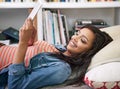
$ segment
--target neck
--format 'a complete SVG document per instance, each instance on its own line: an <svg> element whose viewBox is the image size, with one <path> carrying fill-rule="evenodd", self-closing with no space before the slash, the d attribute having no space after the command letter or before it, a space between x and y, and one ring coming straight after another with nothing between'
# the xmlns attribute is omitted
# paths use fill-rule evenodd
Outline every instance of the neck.
<svg viewBox="0 0 120 89"><path fill-rule="evenodd" d="M76 56L68 51L65 51L63 54L70 57Z"/></svg>

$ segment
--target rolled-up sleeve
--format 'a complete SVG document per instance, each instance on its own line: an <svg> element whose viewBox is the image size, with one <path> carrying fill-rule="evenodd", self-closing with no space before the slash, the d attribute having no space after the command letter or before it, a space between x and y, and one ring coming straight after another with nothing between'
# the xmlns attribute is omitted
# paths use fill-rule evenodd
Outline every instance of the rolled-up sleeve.
<svg viewBox="0 0 120 89"><path fill-rule="evenodd" d="M67 80L71 73L71 71L70 67L67 63L61 62L54 62L56 63L47 66L43 66L35 69L30 72L31 73L26 72L26 71L23 64L13 65L10 66L9 69L8 87L8 89L35 89L39 87L41 87L53 85L62 83L66 80Z"/></svg>
<svg viewBox="0 0 120 89"><path fill-rule="evenodd" d="M8 89L18 89L19 88L20 89L19 86L22 86L23 84L21 84L24 79L23 79L24 77L23 76L25 75L25 67L24 67L24 64L13 64L9 66L9 73L8 73ZM21 85L20 85L21 84Z"/></svg>
<svg viewBox="0 0 120 89"><path fill-rule="evenodd" d="M9 75L21 75L25 73L25 67L23 63L21 64L13 64L9 66Z"/></svg>

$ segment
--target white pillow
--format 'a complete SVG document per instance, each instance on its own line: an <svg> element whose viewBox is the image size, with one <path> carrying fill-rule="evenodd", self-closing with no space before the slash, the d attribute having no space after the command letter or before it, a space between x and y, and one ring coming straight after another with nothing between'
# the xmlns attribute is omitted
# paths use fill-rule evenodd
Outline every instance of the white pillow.
<svg viewBox="0 0 120 89"><path fill-rule="evenodd" d="M120 63L120 58L119 60L120 56L120 39L116 39L118 40L115 40L110 43L102 49L93 57L90 65L88 69L89 70L95 67L106 63L118 61L117 62L119 61Z"/></svg>
<svg viewBox="0 0 120 89"><path fill-rule="evenodd" d="M87 84L95 89L120 89L120 62L112 62L110 63L104 64L91 69L91 70L86 73L85 78L84 80L86 84Z"/></svg>
<svg viewBox="0 0 120 89"><path fill-rule="evenodd" d="M112 62L110 63L104 64L96 67L92 69L86 73L86 76L89 76L89 79L95 81L101 82L104 81L120 81L120 62Z"/></svg>
<svg viewBox="0 0 120 89"><path fill-rule="evenodd" d="M120 89L120 25L116 26L114 26L101 29L103 31L107 32L113 39L114 40L102 49L93 57L90 65L88 69L88 71L85 76L84 81L90 86L94 88L92 89Z"/></svg>
<svg viewBox="0 0 120 89"><path fill-rule="evenodd" d="M120 39L120 25L115 25L117 26L114 26L103 28L101 30L106 32L114 39L112 40Z"/></svg>

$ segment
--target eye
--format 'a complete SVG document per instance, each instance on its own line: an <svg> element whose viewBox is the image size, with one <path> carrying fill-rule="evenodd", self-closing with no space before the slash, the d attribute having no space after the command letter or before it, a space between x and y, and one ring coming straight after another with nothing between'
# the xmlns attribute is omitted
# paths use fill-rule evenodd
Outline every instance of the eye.
<svg viewBox="0 0 120 89"><path fill-rule="evenodd" d="M87 44L87 42L85 38L81 38L81 42L85 44Z"/></svg>

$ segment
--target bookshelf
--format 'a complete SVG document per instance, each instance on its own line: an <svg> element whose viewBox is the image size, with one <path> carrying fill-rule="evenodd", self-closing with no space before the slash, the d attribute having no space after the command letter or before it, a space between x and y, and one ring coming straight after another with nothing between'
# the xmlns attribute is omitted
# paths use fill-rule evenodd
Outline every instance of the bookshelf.
<svg viewBox="0 0 120 89"><path fill-rule="evenodd" d="M36 4L36 2L0 2L0 21L1 19L0 25L0 29L3 30L11 26L17 29L19 29L22 25L25 20L29 14L28 10L29 8L33 8Z"/></svg>
<svg viewBox="0 0 120 89"><path fill-rule="evenodd" d="M36 2L0 2L0 31L2 32L4 30L10 28L8 27L12 27L16 29L17 30L21 29L19 28L21 27L28 16L29 14L29 8L33 8L36 4Z"/></svg>
<svg viewBox="0 0 120 89"><path fill-rule="evenodd" d="M43 8L57 9L61 9L59 8L64 9L69 9L74 8L75 9L80 8L78 9L85 8L115 8L120 7L120 1L116 1L112 2L83 2L79 3L73 2L75 3L67 2L52 2L46 3L48 2L44 3L46 2L43 3Z"/></svg>
<svg viewBox="0 0 120 89"><path fill-rule="evenodd" d="M0 5L0 9L18 9L23 8L25 9L29 8L33 8L36 3L37 2L25 2L23 3L19 2L13 3L15 2L1 2Z"/></svg>
<svg viewBox="0 0 120 89"><path fill-rule="evenodd" d="M68 24L68 29L71 30L72 30L72 27L76 19L84 18L89 19L98 18L103 19L110 25L115 25L120 24L120 1L116 1L98 2L78 2L80 3L72 2L45 2L45 0L39 0L42 1L42 7L39 11L37 15L37 21L38 35L38 39L40 40L44 39L41 37L44 35L40 34L43 32L43 28L42 13L44 9L48 9L55 10L59 9L60 10L62 14L66 15ZM14 25L16 29L20 28L24 21L28 15L28 8L33 8L35 6L36 2L14 2L16 3L10 2L0 2L0 12L2 15L0 16L0 20L4 22L0 22L2 29L6 28L8 24L10 27L10 24L12 20L13 24L16 23L18 24ZM10 14L9 17L5 14L9 13ZM6 18L6 17L8 18L11 20L6 19ZM15 20L12 19L15 18Z"/></svg>
<svg viewBox="0 0 120 89"><path fill-rule="evenodd" d="M43 20L42 15L42 10L46 9L57 10L57 9L61 10L61 13L65 15L66 15L68 22L68 29L71 30L72 30L73 25L76 19L84 18L85 19L91 19L95 18L104 19L110 26L120 24L119 19L120 21L120 1L110 1L104 2L106 1L103 1L99 2L78 2L80 3L72 2L44 2L42 3L43 5L41 10L39 11L38 16L39 17L38 22L39 25L38 25L38 39L42 39L41 35L39 35L40 34L42 33L42 25L43 27L42 18ZM40 25L39 23L40 21Z"/></svg>

